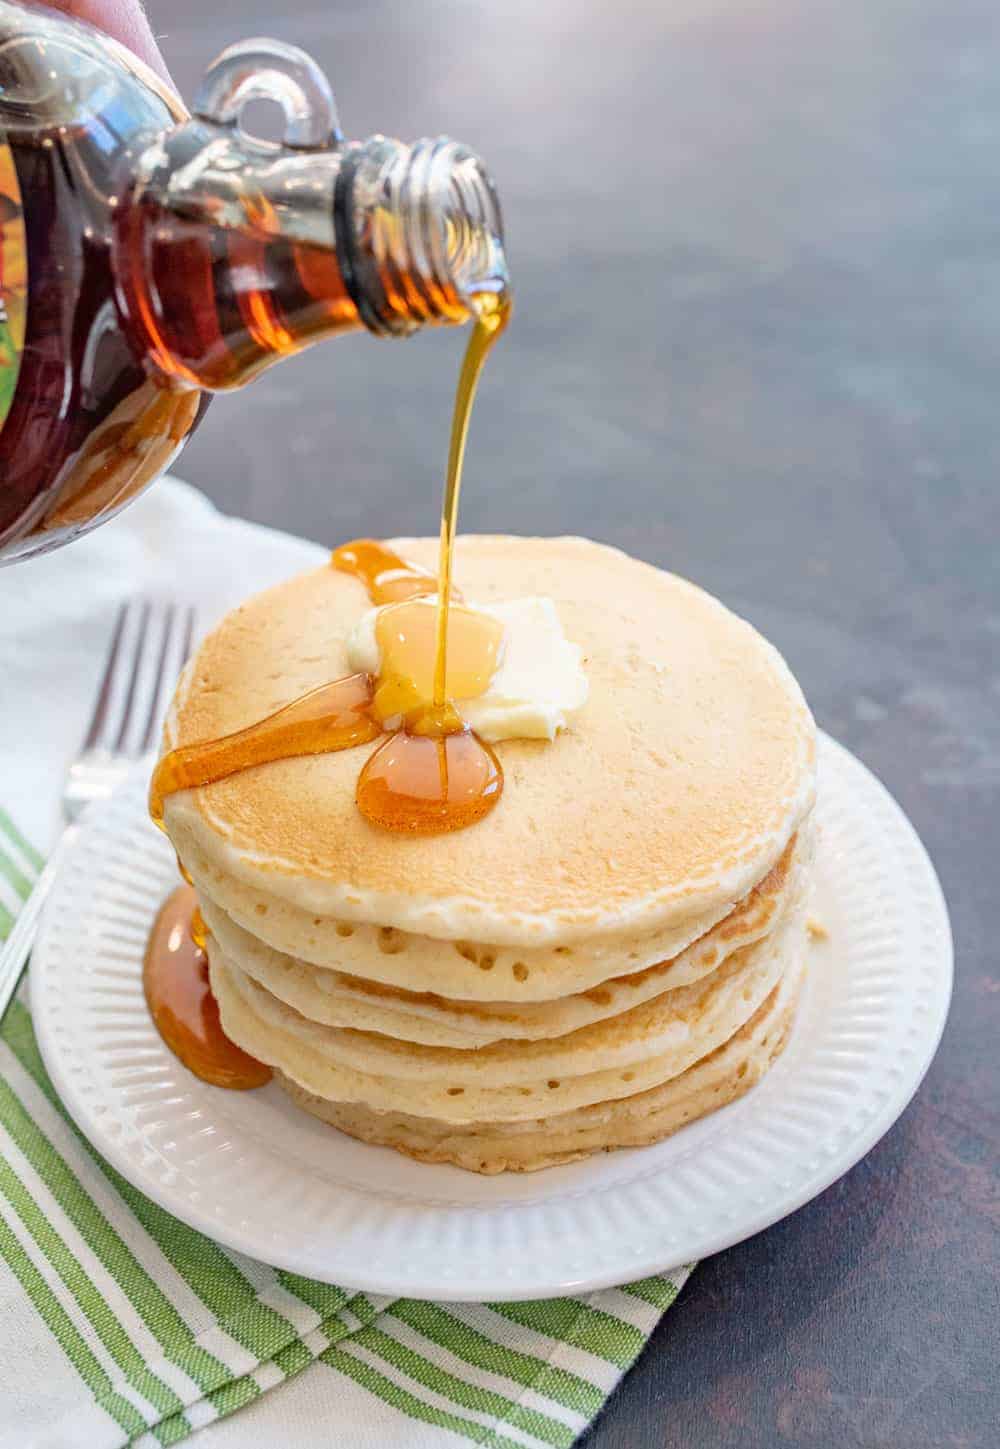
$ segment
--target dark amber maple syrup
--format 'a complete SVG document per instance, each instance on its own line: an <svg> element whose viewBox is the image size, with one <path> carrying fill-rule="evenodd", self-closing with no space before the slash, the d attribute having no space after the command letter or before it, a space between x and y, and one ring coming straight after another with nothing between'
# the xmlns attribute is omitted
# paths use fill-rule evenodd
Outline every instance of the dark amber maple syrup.
<svg viewBox="0 0 1000 1449"><path fill-rule="evenodd" d="M29 298L17 383L0 435L0 548L14 552L55 545L118 508L162 471L200 420L208 398L149 371L120 324L110 252L117 163L130 135L158 131L184 118L182 106L141 64L116 47L116 81L97 91L107 102L80 120L55 92L41 103L34 127L12 125L0 114L0 143L10 147L19 195L2 197L3 241L10 246L23 232L24 264ZM0 94L29 88L25 75L27 44L18 49L12 85L8 85L7 62L0 63ZM46 104L54 112L46 125Z"/></svg>
<svg viewBox="0 0 1000 1449"><path fill-rule="evenodd" d="M204 924L197 909L195 891L184 884L174 890L161 907L150 934L144 960L143 985L150 1014L164 1042L190 1071L212 1085L243 1090L264 1085L272 1076L271 1069L236 1046L223 1032L218 1007L208 981L208 964L204 949Z"/></svg>
<svg viewBox="0 0 1000 1449"><path fill-rule="evenodd" d="M378 737L381 728L371 716L372 686L368 674L354 674L319 687L255 724L215 740L169 751L159 762L152 777L149 800L150 815L161 826L165 797L174 792L211 783L239 771L276 760L347 749Z"/></svg>
<svg viewBox="0 0 1000 1449"><path fill-rule="evenodd" d="M334 568L357 577L363 583L373 603L378 606L399 603L433 593L438 586L435 575L405 561L381 541L369 539L359 539L340 546L332 553L331 562Z"/></svg>

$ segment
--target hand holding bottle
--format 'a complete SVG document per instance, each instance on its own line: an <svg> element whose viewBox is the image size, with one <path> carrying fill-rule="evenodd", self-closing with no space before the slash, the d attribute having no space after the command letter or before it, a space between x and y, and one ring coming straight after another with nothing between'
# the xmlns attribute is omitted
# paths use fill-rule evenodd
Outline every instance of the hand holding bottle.
<svg viewBox="0 0 1000 1449"><path fill-rule="evenodd" d="M52 8L71 17L89 22L125 45L168 82L170 77L140 0L45 0Z"/></svg>

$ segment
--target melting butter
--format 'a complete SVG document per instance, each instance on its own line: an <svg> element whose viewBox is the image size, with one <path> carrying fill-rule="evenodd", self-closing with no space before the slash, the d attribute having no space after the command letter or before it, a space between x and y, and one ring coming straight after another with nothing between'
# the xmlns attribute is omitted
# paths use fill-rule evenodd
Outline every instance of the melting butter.
<svg viewBox="0 0 1000 1449"><path fill-rule="evenodd" d="M381 722L408 717L433 699L436 663L437 610L416 598L377 609L375 623L375 642L378 654L377 684L373 701L374 714ZM470 699L484 694L497 670L504 642L504 625L492 615L462 604L452 604L447 614L446 699Z"/></svg>
<svg viewBox="0 0 1000 1449"><path fill-rule="evenodd" d="M586 702L589 691L580 648L566 638L552 599L534 596L491 605L468 603L451 614L465 612L483 621L475 630L492 638L491 675L470 670L458 648L452 673L451 631L449 637L448 691L465 723L487 743L512 738L554 739ZM401 641L393 620L392 606L370 609L359 619L347 643L350 669L371 674L377 680L376 711L388 727L428 696L427 660L433 669L433 656L425 650L412 651L408 641L431 637L436 601L433 595L406 602L407 615L396 614L395 623L405 625L407 637ZM459 632L473 625L471 618L457 626Z"/></svg>

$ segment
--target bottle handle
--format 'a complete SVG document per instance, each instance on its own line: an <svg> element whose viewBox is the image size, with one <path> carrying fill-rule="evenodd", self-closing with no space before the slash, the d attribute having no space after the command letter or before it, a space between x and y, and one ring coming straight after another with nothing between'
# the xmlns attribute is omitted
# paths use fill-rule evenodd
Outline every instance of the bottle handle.
<svg viewBox="0 0 1000 1449"><path fill-rule="evenodd" d="M285 113L284 145L297 150L336 149L343 141L333 92L323 71L305 51L275 39L251 38L227 47L206 71L196 95L193 110L197 117L225 127L237 127L243 107L251 100L264 99L276 102Z"/></svg>

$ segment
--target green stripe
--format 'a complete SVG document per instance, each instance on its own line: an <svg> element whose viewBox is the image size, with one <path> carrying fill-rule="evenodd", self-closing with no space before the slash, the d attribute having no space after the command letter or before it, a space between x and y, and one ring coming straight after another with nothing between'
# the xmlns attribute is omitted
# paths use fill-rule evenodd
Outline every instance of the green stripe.
<svg viewBox="0 0 1000 1449"><path fill-rule="evenodd" d="M44 1216L7 1161L0 1157L0 1191L6 1198L95 1331L100 1340L132 1386L146 1397L150 1397L142 1381L146 1375L141 1359L91 1281ZM146 1431L147 1421L125 1398L121 1400L130 1409L129 1422L122 1425L134 1434ZM138 1360L138 1373L134 1368Z"/></svg>
<svg viewBox="0 0 1000 1449"><path fill-rule="evenodd" d="M156 1438L162 1445L167 1446L173 1445L188 1437L192 1431L187 1419L182 1415L169 1417L158 1424L154 1431Z"/></svg>
<svg viewBox="0 0 1000 1449"><path fill-rule="evenodd" d="M347 1323L344 1318L343 1314L338 1314L321 1326L333 1345L353 1336L359 1329ZM379 1315L370 1304L365 1303L366 1311L361 1319L361 1329L376 1320ZM353 1309L354 1300L345 1307Z"/></svg>
<svg viewBox="0 0 1000 1449"><path fill-rule="evenodd" d="M182 1368L193 1336L187 1324L87 1193L61 1155L33 1121L8 1084L0 1078L0 1115L15 1141L100 1262L110 1274L169 1359ZM194 1380L202 1391L228 1373L221 1361L199 1349L196 1355L202 1376ZM163 1414L179 1412L184 1402L167 1388L168 1400L157 1405Z"/></svg>
<svg viewBox="0 0 1000 1449"><path fill-rule="evenodd" d="M18 867L13 860L9 858L0 844L0 876L5 878L23 901L30 894L33 883Z"/></svg>
<svg viewBox="0 0 1000 1449"><path fill-rule="evenodd" d="M571 1298L515 1303L492 1303L487 1306L512 1321L585 1350L624 1370L632 1363L646 1341L646 1336L632 1325L614 1316Z"/></svg>
<svg viewBox="0 0 1000 1449"><path fill-rule="evenodd" d="M15 918L7 908L0 901L0 942L6 939L12 929Z"/></svg>
<svg viewBox="0 0 1000 1449"><path fill-rule="evenodd" d="M23 1066L61 1115L168 1261L215 1318L219 1326L259 1361L269 1360L286 1343L299 1336L297 1328L275 1310L260 1302L251 1283L212 1240L183 1224L145 1197L104 1161L72 1121L52 1087L37 1049L29 1013L21 1003L12 1002L2 1033ZM203 1356L201 1371L217 1361L192 1343L190 1354ZM182 1365L201 1384L201 1380L185 1360ZM230 1371L220 1364L219 1374L228 1375Z"/></svg>
<svg viewBox="0 0 1000 1449"><path fill-rule="evenodd" d="M207 1396L220 1417L227 1415L259 1398L262 1392L259 1386L249 1373L224 1385Z"/></svg>
<svg viewBox="0 0 1000 1449"><path fill-rule="evenodd" d="M621 1290L643 1301L661 1312L665 1311L675 1300L679 1291L678 1285L671 1280L657 1275L626 1285Z"/></svg>
<svg viewBox="0 0 1000 1449"><path fill-rule="evenodd" d="M504 1346L475 1329L435 1303L400 1298L387 1310L388 1314L400 1319L421 1334L476 1367L497 1372L514 1381L573 1411L592 1417L603 1405L605 1394L590 1382L566 1370L553 1367L545 1359Z"/></svg>
<svg viewBox="0 0 1000 1449"><path fill-rule="evenodd" d="M87 1387L100 1405L132 1437L137 1420L140 1430L146 1426L132 1404L114 1391L110 1378L81 1335L52 1290L0 1213L0 1252L36 1310Z"/></svg>
<svg viewBox="0 0 1000 1449"><path fill-rule="evenodd" d="M349 1295L344 1289L331 1284L323 1284L284 1270L278 1270L277 1275L278 1281L290 1292L315 1311L324 1319L334 1314L347 1303Z"/></svg>
<svg viewBox="0 0 1000 1449"><path fill-rule="evenodd" d="M362 1327L374 1322L382 1311L376 1308L362 1291L355 1294L345 1306L359 1321Z"/></svg>
<svg viewBox="0 0 1000 1449"><path fill-rule="evenodd" d="M338 1370L392 1407L412 1418L439 1428L447 1429L481 1445L488 1440L490 1449L524 1449L523 1445L506 1437L497 1436L492 1429L438 1409L403 1388L368 1364L358 1359L336 1346L331 1346L320 1355L321 1361Z"/></svg>
<svg viewBox="0 0 1000 1449"><path fill-rule="evenodd" d="M572 1429L542 1413L522 1406L501 1393L472 1384L453 1375L372 1324L357 1334L355 1341L372 1352L392 1367L459 1407L487 1414L560 1449L569 1449L576 1435Z"/></svg>
<svg viewBox="0 0 1000 1449"><path fill-rule="evenodd" d="M218 1387L205 1397L215 1410L215 1419L221 1418L245 1406L261 1396L262 1391L250 1375L243 1375ZM187 1436L192 1431L177 1421L176 1416L166 1420L159 1426L158 1435L160 1442L166 1445L174 1444ZM213 1423L214 1419L210 1418L204 1422Z"/></svg>
<svg viewBox="0 0 1000 1449"><path fill-rule="evenodd" d="M311 1363L316 1358L316 1353L308 1348L301 1339L297 1339L276 1354L273 1362L286 1378L294 1376Z"/></svg>
<svg viewBox="0 0 1000 1449"><path fill-rule="evenodd" d="M18 829L7 812L0 807L0 829L5 832L9 840L26 860L38 871L42 870L44 863L44 858Z"/></svg>

